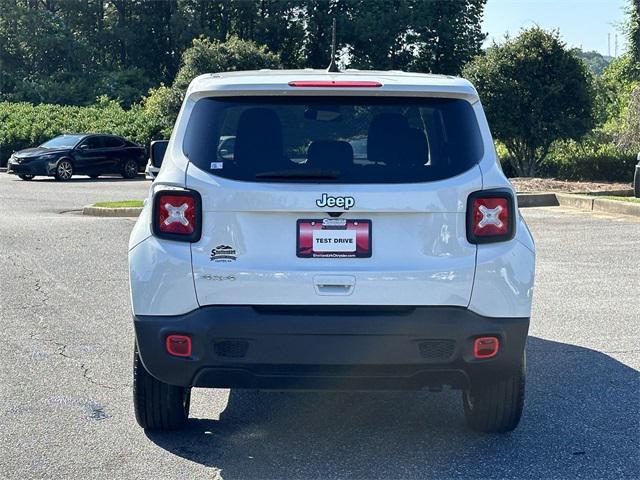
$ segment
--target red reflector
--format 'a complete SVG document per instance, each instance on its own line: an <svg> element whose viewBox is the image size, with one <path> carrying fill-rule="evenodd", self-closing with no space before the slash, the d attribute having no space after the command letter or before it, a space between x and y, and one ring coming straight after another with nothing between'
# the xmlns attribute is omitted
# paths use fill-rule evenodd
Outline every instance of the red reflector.
<svg viewBox="0 0 640 480"><path fill-rule="evenodd" d="M328 81L320 80L315 81L292 81L288 83L289 86L294 87L308 87L323 88L328 87L351 88L373 88L382 87L381 83L374 81L342 81L326 80Z"/></svg>
<svg viewBox="0 0 640 480"><path fill-rule="evenodd" d="M506 235L509 233L511 227L510 222L509 201L505 198L484 198L480 197L473 200L472 211L472 232L475 237L497 236Z"/></svg>
<svg viewBox="0 0 640 480"><path fill-rule="evenodd" d="M166 348L167 352L174 356L187 357L191 355L191 340L189 336L181 335L169 335L166 340Z"/></svg>
<svg viewBox="0 0 640 480"><path fill-rule="evenodd" d="M193 234L195 230L196 214L196 209L195 200L193 196L186 194L161 194L158 200L157 219L157 226L160 232L165 233L188 235Z"/></svg>
<svg viewBox="0 0 640 480"><path fill-rule="evenodd" d="M475 339L474 344L474 354L475 358L482 359L494 357L498 353L499 347L499 342L498 338L494 337L480 337Z"/></svg>

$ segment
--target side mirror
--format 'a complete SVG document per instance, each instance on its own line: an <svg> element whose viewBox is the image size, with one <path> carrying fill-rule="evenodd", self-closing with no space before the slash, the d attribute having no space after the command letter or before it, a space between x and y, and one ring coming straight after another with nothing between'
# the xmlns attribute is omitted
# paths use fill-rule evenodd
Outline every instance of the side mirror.
<svg viewBox="0 0 640 480"><path fill-rule="evenodd" d="M150 145L150 156L151 164L155 167L160 168L168 145L168 140L158 140L156 141L152 141Z"/></svg>
<svg viewBox="0 0 640 480"><path fill-rule="evenodd" d="M87 150L88 150L89 146L88 144L81 144L78 148L78 150L82 151Z"/></svg>

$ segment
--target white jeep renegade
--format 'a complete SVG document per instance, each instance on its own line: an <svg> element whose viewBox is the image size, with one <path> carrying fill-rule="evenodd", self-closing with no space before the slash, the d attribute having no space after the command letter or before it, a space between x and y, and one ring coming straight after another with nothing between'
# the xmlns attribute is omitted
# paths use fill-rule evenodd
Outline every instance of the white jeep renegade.
<svg viewBox="0 0 640 480"><path fill-rule="evenodd" d="M312 390L317 389L461 389L467 422L477 431L504 432L516 428L524 405L525 347L531 307L535 257L533 240L518 210L515 192L501 171L477 91L466 80L451 77L394 72L301 70L242 72L203 75L191 82L151 194L131 235L129 249L130 281L136 339L134 362L134 400L137 422L146 429L175 429L187 422L191 387Z"/></svg>

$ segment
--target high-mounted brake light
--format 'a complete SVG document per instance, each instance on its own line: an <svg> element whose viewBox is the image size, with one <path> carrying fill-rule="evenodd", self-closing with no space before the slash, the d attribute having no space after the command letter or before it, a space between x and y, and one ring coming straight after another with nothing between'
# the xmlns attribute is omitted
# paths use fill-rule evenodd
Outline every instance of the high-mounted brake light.
<svg viewBox="0 0 640 480"><path fill-rule="evenodd" d="M489 243L511 240L515 233L515 206L512 193L504 190L477 191L469 196L467 207L467 237L470 243Z"/></svg>
<svg viewBox="0 0 640 480"><path fill-rule="evenodd" d="M182 191L170 190L156 192L153 203L152 222L153 231L156 236L173 240L194 242L199 240L201 232L201 199L197 192L188 190Z"/></svg>
<svg viewBox="0 0 640 480"><path fill-rule="evenodd" d="M323 88L329 87L348 88L373 88L382 87L382 83L375 81L354 81L316 80L310 81L304 80L306 81L292 81L288 83L289 86L294 87L300 87Z"/></svg>

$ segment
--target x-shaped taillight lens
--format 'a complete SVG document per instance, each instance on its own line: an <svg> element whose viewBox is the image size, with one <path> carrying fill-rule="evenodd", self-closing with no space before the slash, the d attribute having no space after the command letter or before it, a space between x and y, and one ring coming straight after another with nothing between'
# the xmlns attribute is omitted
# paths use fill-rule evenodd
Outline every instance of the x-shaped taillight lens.
<svg viewBox="0 0 640 480"><path fill-rule="evenodd" d="M200 206L200 197L195 191L174 191L170 190L156 193L154 198L153 221L153 228L154 232L157 236L182 241L198 241L200 234L201 223Z"/></svg>
<svg viewBox="0 0 640 480"><path fill-rule="evenodd" d="M509 240L513 237L514 229L514 204L512 195L507 192L475 192L469 199L468 206L468 210L467 232L469 241L473 243L485 243Z"/></svg>

